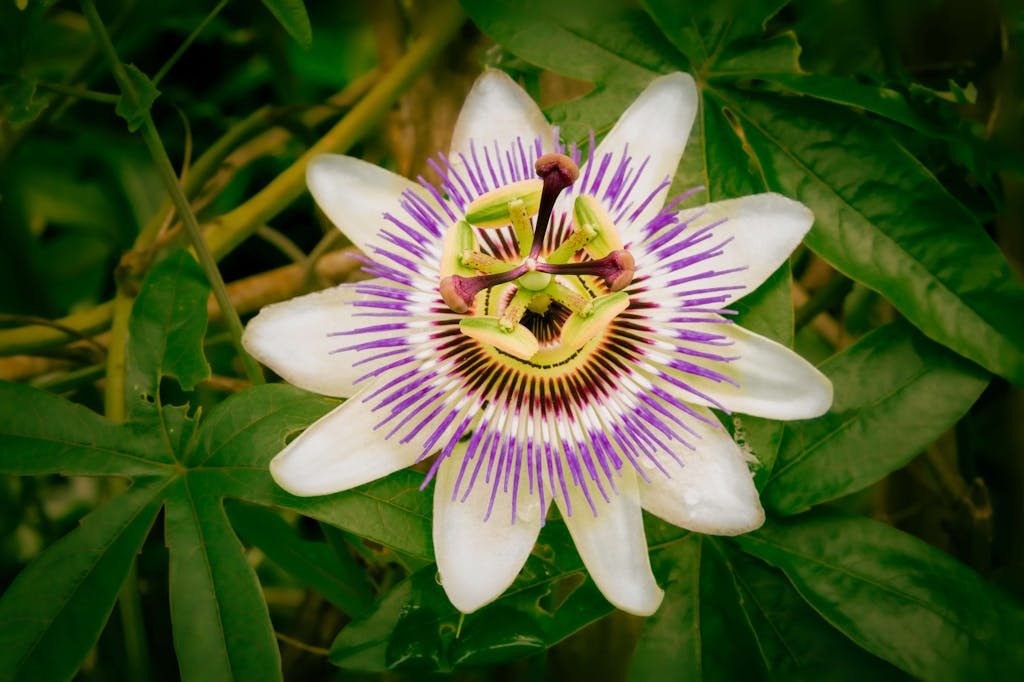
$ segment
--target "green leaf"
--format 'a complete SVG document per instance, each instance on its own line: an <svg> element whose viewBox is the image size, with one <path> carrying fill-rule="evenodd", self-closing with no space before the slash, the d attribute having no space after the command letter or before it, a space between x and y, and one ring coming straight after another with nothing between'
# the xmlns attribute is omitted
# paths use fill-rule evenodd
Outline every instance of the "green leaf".
<svg viewBox="0 0 1024 682"><path fill-rule="evenodd" d="M781 569L811 606L854 642L916 677L935 681L975 679L1015 679L1024 668L1024 654L1018 644L1024 634L1024 615L1019 606L960 563L924 543L883 524L865 519L815 515L768 525L736 540L742 549Z"/></svg>
<svg viewBox="0 0 1024 682"><path fill-rule="evenodd" d="M630 666L630 680L653 679L668 669L676 671L679 679L702 679L701 608L700 594L702 539L700 535L693 535L663 553L661 563L653 566L665 591L665 597L659 610L646 621Z"/></svg>
<svg viewBox="0 0 1024 682"><path fill-rule="evenodd" d="M25 681L71 679L83 659L96 642L112 610L119 591L159 509L159 498L163 485L160 481L139 484L107 505L85 517L78 528L51 546L22 572L0 600L0 679Z"/></svg>
<svg viewBox="0 0 1024 682"><path fill-rule="evenodd" d="M461 619L436 580L436 568L433 564L418 571L383 596L366 617L354 620L340 632L331 648L331 662L344 668L368 671L382 671L394 668L413 668L445 671L460 667L512 660L553 645L614 610L590 581L579 575L584 568L565 525L559 521L549 521L544 528L533 553L515 582L497 601L466 617L461 627L462 637L454 638Z"/></svg>
<svg viewBox="0 0 1024 682"><path fill-rule="evenodd" d="M337 401L281 384L257 387L232 396L216 407L202 425L185 460L192 465L203 465L196 474L210 479L208 485L219 490L221 494L261 505L289 509L352 532L410 555L431 558L431 492L418 490L424 475L406 470L352 490L328 496L296 497L278 487L269 474L269 461L285 447L286 442L337 405Z"/></svg>
<svg viewBox="0 0 1024 682"><path fill-rule="evenodd" d="M770 678L780 680L829 680L829 682L908 679L899 670L863 650L832 627L806 603L781 573L757 560L739 552L726 543L715 544L721 549L734 580L739 602L746 614L748 626L756 638L760 655Z"/></svg>
<svg viewBox="0 0 1024 682"><path fill-rule="evenodd" d="M711 94L703 91L700 111L673 186L681 189L702 185L706 190L695 197L699 204L763 192L766 188L757 163L749 157L741 138L735 134L729 109ZM790 266L787 262L756 290L747 294L736 303L736 323L789 346L794 342L794 326ZM751 416L732 415L734 437L757 458L756 479L761 486L772 468L782 439L783 428L780 422Z"/></svg>
<svg viewBox="0 0 1024 682"><path fill-rule="evenodd" d="M207 488L208 479L187 475L176 481L167 497L165 511L165 533L170 555L170 600L175 649L182 677L186 680L281 680L280 657L265 602L254 572L245 559L243 548L229 525L218 490Z"/></svg>
<svg viewBox="0 0 1024 682"><path fill-rule="evenodd" d="M153 104L160 94L160 92L148 76L133 64L128 64L124 66L127 76L128 85L122 87L122 93L118 100L115 110L117 114L126 120L129 131L134 133L142 126L149 115Z"/></svg>
<svg viewBox="0 0 1024 682"><path fill-rule="evenodd" d="M332 664L348 669L376 672L388 670L389 644L404 612L412 610L420 611L439 607L446 612L454 609L439 600L435 583L436 567L432 565L414 573L387 592L364 618L355 619L341 630L331 647L330 660ZM437 640L437 628L435 624L423 630L421 639L427 639L434 644ZM398 644L407 651L414 649L406 642ZM393 650L390 657L394 660L398 651ZM418 650L429 651L421 644ZM417 601L415 610L409 607ZM440 654L436 657L440 668ZM439 618L435 613L435 620Z"/></svg>
<svg viewBox="0 0 1024 682"><path fill-rule="evenodd" d="M270 460L285 446L290 437L296 435L338 405L337 400L304 391L286 384L269 384L256 387L231 396L215 407L206 418L184 458L188 465L215 468L235 468L267 471Z"/></svg>
<svg viewBox="0 0 1024 682"><path fill-rule="evenodd" d="M0 85L0 102L5 110L5 118L12 123L22 123L31 121L38 117L45 108L46 104L44 100L36 97L38 80L16 75Z"/></svg>
<svg viewBox="0 0 1024 682"><path fill-rule="evenodd" d="M632 79L648 80L652 75L670 68L676 52L643 11L623 3L591 2L587 0L569 0L559 3L552 3L541 0L500 0L494 3L483 0L468 0L462 4L478 26L495 40L512 48L518 56L538 65L557 64L561 73L592 82L626 82Z"/></svg>
<svg viewBox="0 0 1024 682"><path fill-rule="evenodd" d="M44 391L23 385L0 382L0 472L23 475L37 475L57 473L68 475L107 475L130 476L160 475L167 472L166 464L174 460L164 459L157 434L143 430L129 430L121 428L86 408Z"/></svg>
<svg viewBox="0 0 1024 682"><path fill-rule="evenodd" d="M881 86L862 83L850 78L816 74L788 73L763 73L756 77L795 93L838 104L858 108L902 124L920 132L941 137L949 134L910 106L903 94L896 90Z"/></svg>
<svg viewBox="0 0 1024 682"><path fill-rule="evenodd" d="M287 522L274 512L258 507L248 505L232 504L228 509L231 523L243 542L259 549L273 562L307 586L319 591L327 600L349 616L355 617L365 614L371 603L371 588L364 578L358 582L352 581L335 552L325 543L301 539Z"/></svg>
<svg viewBox="0 0 1024 682"><path fill-rule="evenodd" d="M817 219L805 242L845 275L881 292L925 334L992 371L1024 384L1024 318L1014 312L1024 308L1024 289L997 248L971 214L945 191L932 174L874 123L837 107L782 98L735 94L729 100L772 186L810 206ZM879 180L879 169L884 169L884 180Z"/></svg>
<svg viewBox="0 0 1024 682"><path fill-rule="evenodd" d="M210 376L210 369L203 353L202 344L207 322L206 303L209 293L209 285L200 267L187 251L179 250L156 265L148 275L134 304L129 325L126 383L133 398L144 401L158 399L161 377L175 378L184 390L191 390L199 382Z"/></svg>
<svg viewBox="0 0 1024 682"><path fill-rule="evenodd" d="M711 77L727 74L732 77L758 71L781 71L798 70L799 48L792 34L784 34L761 41L765 25L789 0L700 0L695 3L682 4L671 0L646 0L645 5L655 22L675 46L687 57L693 72Z"/></svg>
<svg viewBox="0 0 1024 682"><path fill-rule="evenodd" d="M303 47L308 49L312 44L313 38L312 27L303 0L262 0L264 5L278 21L285 30Z"/></svg>
<svg viewBox="0 0 1024 682"><path fill-rule="evenodd" d="M722 552L714 540L694 534L658 555L654 564L656 572L665 588L666 596L661 608L646 622L630 667L630 679L639 680L657 679L666 670L676 670L680 679L724 680L755 679L763 676L755 640L746 625L734 582L723 559Z"/></svg>
<svg viewBox="0 0 1024 682"><path fill-rule="evenodd" d="M818 504L865 488L906 463L958 421L975 402L989 381L988 373L924 337L906 323L894 323L877 330L821 366L836 388L833 406L822 418L788 424L778 462L761 499L777 513L794 514Z"/></svg>

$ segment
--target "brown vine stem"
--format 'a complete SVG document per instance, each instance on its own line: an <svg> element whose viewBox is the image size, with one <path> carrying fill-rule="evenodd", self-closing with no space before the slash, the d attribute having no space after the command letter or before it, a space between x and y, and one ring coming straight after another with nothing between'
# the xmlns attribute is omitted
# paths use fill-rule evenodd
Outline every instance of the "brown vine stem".
<svg viewBox="0 0 1024 682"><path fill-rule="evenodd" d="M433 61L456 34L466 18L454 0L436 8L430 19L424 22L423 31L403 57L392 69L385 73L358 103L305 154L262 190L240 206L210 223L207 241L213 256L219 260L262 225L268 222L304 191L305 166L313 154L324 152L343 153L370 132L380 117ZM0 331L0 356L37 351L62 345L75 338L52 327L32 325ZM84 335L91 335L109 328L113 312L113 302L109 301L89 310L62 318L57 322ZM198 160L191 170L189 178L195 177L199 164ZM155 221L154 233L158 230L163 216Z"/></svg>
<svg viewBox="0 0 1024 682"><path fill-rule="evenodd" d="M259 364L245 351L241 340L243 329L239 316L230 303L223 279L203 237L198 223L150 114L147 108L141 118L140 132L164 185L174 204L179 219L185 226L200 264L220 305L238 355L241 359L247 376L254 385L265 382ZM140 100L136 85L121 62L92 0L82 0L83 12L97 41L106 56L123 95L132 106L138 106ZM115 391L112 400L123 401L123 385L123 365L120 365L119 386L113 387L109 385L112 372L108 370L108 394ZM131 307L131 298L119 296L119 300L115 305L115 320L126 317L122 307ZM118 329L112 344L120 343L122 338L127 336L127 330Z"/></svg>

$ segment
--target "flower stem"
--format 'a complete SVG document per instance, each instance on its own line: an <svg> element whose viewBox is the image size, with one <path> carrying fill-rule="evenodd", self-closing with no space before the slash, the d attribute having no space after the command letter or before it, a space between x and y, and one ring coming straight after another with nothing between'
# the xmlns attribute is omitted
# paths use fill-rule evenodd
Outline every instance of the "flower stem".
<svg viewBox="0 0 1024 682"><path fill-rule="evenodd" d="M243 327L237 313L232 306L219 270L204 240L197 221L186 197L151 116L148 110L143 117L140 133L183 225L188 233L201 266L206 274L245 369L246 375L253 384L261 384L265 381L260 367L244 349L241 340ZM93 33L110 64L114 75L125 97L132 101L137 99L135 87L119 58L92 0L82 0L83 11Z"/></svg>
<svg viewBox="0 0 1024 682"><path fill-rule="evenodd" d="M211 251L218 257L231 250L300 196L305 189L305 173L308 162L318 154L344 152L373 129L378 123L379 118L433 61L465 21L465 15L456 2L445 2L434 9L424 26L422 35L411 44L407 53L379 81L351 111L287 169L242 205L211 222L207 235Z"/></svg>
<svg viewBox="0 0 1024 682"><path fill-rule="evenodd" d="M58 83L43 81L38 81L37 87L53 92L84 100L108 104L115 104L119 101L119 96L115 94L95 91L75 86Z"/></svg>
<svg viewBox="0 0 1024 682"><path fill-rule="evenodd" d="M241 341L243 327L237 312L231 304L224 282L216 263L204 239L197 221L178 181L176 174L151 117L147 114L141 129L142 137L157 167L163 182L174 203L179 218L185 227L201 266L205 272L229 330L232 336L232 340L243 363L247 377L255 386L265 382L262 371L256 362L244 349Z"/></svg>
<svg viewBox="0 0 1024 682"><path fill-rule="evenodd" d="M221 0L207 15L203 20L189 35L172 55L164 64L152 79L153 84L156 85L163 79L206 27L220 12L228 4L229 0Z"/></svg>

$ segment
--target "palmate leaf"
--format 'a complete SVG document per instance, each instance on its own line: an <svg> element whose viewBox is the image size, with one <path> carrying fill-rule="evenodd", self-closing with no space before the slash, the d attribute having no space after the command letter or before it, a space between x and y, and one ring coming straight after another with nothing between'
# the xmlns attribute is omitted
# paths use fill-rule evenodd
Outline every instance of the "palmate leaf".
<svg viewBox="0 0 1024 682"><path fill-rule="evenodd" d="M350 576L336 553L327 543L308 540L298 537L290 524L270 510L252 505L232 504L228 509L232 527L237 531L243 542L262 551L268 558L302 583L316 590L341 611L353 617L364 615L371 603L371 589L361 575Z"/></svg>
<svg viewBox="0 0 1024 682"><path fill-rule="evenodd" d="M140 479L131 490L84 518L78 528L56 543L21 573L0 600L0 679L25 681L70 679L98 638L115 602L117 594L155 519L166 482L158 479Z"/></svg>
<svg viewBox="0 0 1024 682"><path fill-rule="evenodd" d="M187 680L259 680L280 678L280 658L266 606L254 572L247 562L241 545L229 524L220 498L215 490L203 489L204 479L188 474L177 479L171 487L165 503L165 535L170 554L170 598L175 647L182 677Z"/></svg>
<svg viewBox="0 0 1024 682"><path fill-rule="evenodd" d="M337 402L284 385L258 387L223 401L199 424L184 405L163 405L160 384L169 377L189 389L210 372L201 351L208 289L196 262L182 251L155 266L141 289L129 326L127 423L119 427L81 407L27 386L0 384L0 471L17 474L109 475L135 479L131 489L85 518L80 527L42 553L21 575L0 601L0 679L69 679L98 638L136 553L141 547L161 506L165 512L174 643L183 679L281 679L279 655L261 589L224 510L224 498L235 496L265 505L278 504L364 534L412 555L430 556L429 499L416 490L423 476L411 473L348 493L312 500L293 497L276 488L266 467L270 457L284 447L286 440L334 407Z"/></svg>

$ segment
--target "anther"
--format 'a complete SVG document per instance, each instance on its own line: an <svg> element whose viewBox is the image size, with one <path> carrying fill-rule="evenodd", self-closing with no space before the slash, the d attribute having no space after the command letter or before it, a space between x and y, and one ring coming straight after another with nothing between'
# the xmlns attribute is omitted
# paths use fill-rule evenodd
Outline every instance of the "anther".
<svg viewBox="0 0 1024 682"><path fill-rule="evenodd" d="M535 164L535 168L538 175L543 181L543 188L536 220L535 232L530 256L535 258L539 255L550 220L552 211L556 200L561 191L573 184L579 175L579 169L576 163L566 155L557 153L549 153L538 158Z"/></svg>
<svg viewBox="0 0 1024 682"><path fill-rule="evenodd" d="M507 262L484 253L468 249L461 252L459 259L460 263L467 268L478 271L485 274L497 274L507 270L510 264Z"/></svg>
<svg viewBox="0 0 1024 682"><path fill-rule="evenodd" d="M591 241L597 237L597 233L589 224L577 224L568 238L560 244L552 253L547 256L546 261L552 264L561 264L569 262L574 254L587 246Z"/></svg>

